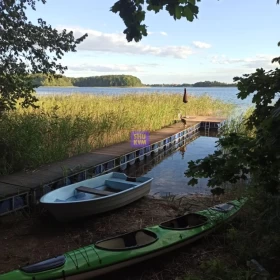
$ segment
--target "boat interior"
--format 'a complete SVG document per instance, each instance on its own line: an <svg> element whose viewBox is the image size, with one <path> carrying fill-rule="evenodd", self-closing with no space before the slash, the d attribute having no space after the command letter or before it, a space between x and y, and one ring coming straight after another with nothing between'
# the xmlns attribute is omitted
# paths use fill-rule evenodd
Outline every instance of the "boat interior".
<svg viewBox="0 0 280 280"><path fill-rule="evenodd" d="M134 249L146 246L151 244L155 242L158 238L156 234L155 233L148 230L143 229L137 231L128 233L111 238L99 241L95 243L95 246L100 249L119 251L131 249Z"/></svg>
<svg viewBox="0 0 280 280"><path fill-rule="evenodd" d="M68 198L63 200L61 199L56 199L55 202L68 202L81 201L111 195L119 192L127 190L143 183L135 181L137 179L132 177L130 180L125 180L116 178L112 178L105 180L104 184L101 185L97 187L92 187L82 186L82 182L81 181L81 186L77 187L74 191L74 195L73 195Z"/></svg>
<svg viewBox="0 0 280 280"><path fill-rule="evenodd" d="M159 225L161 228L175 230L184 230L193 228L201 226L207 223L208 220L207 217L199 214L194 213L190 213L183 216L178 217L174 219L164 222Z"/></svg>

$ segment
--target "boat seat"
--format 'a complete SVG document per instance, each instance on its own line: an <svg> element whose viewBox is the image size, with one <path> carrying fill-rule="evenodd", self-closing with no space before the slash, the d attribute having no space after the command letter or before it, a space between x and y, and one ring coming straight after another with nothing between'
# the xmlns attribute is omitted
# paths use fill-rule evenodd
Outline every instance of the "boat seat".
<svg viewBox="0 0 280 280"><path fill-rule="evenodd" d="M134 248L139 248L154 243L158 239L156 234L150 231L146 230L138 230L140 231L132 232L118 236L114 238L107 239L100 241L96 242L95 246L98 248L102 249L113 250L117 251L118 250L126 250Z"/></svg>
<svg viewBox="0 0 280 280"><path fill-rule="evenodd" d="M127 180L116 178L112 177L114 178L112 178L105 180L105 184L107 182L116 182L126 184L130 184L137 185L142 182L139 182L133 179L129 180Z"/></svg>
<svg viewBox="0 0 280 280"><path fill-rule="evenodd" d="M110 188L113 189L121 191L126 190L130 188L132 188L140 184L135 182L117 180L113 179L107 179L109 180L105 180L105 185Z"/></svg>
<svg viewBox="0 0 280 280"><path fill-rule="evenodd" d="M119 237L120 238L116 238L109 240L105 241L102 247L100 248L108 249L106 248L110 249L114 250L114 249L116 250L120 248L126 248L126 245L123 238Z"/></svg>
<svg viewBox="0 0 280 280"><path fill-rule="evenodd" d="M135 236L136 242L138 246L141 246L152 243L154 241L154 237L145 233L146 232L140 231L138 232L137 232Z"/></svg>
<svg viewBox="0 0 280 280"><path fill-rule="evenodd" d="M111 195L116 193L114 192L107 191L101 190L99 190L95 188L86 187L84 186L79 186L81 187L77 187L76 190L77 191L91 194L103 196L106 196Z"/></svg>

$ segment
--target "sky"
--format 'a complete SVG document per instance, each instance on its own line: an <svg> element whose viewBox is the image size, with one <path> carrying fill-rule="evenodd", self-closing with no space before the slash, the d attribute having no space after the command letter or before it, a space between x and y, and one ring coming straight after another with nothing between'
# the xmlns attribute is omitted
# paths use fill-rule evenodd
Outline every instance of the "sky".
<svg viewBox="0 0 280 280"><path fill-rule="evenodd" d="M28 19L35 23L38 18L42 18L54 28L72 30L77 38L86 33L90 35L77 47L77 52L65 54L60 63L69 67L65 74L69 77L78 77L123 74L138 76L144 84L169 83L175 84L186 83L193 83L206 80L232 83L233 77L254 72L256 68L273 69L278 65L271 64L271 59L280 55L280 47L276 46L280 39L280 5L276 5L276 0L202 0L198 2L199 10L198 18L191 22L185 19L175 20L167 11L163 10L156 14L152 11L146 11L145 23L148 27L148 36L143 38L140 42L128 42L123 32L126 27L119 15L109 10L117 0L47 0L47 4L38 3L36 11L28 10Z"/></svg>

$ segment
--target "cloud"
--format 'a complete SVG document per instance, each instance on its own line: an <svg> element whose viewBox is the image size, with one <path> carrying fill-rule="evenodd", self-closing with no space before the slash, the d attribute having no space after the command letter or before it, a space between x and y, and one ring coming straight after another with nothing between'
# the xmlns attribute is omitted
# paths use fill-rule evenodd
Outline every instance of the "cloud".
<svg viewBox="0 0 280 280"><path fill-rule="evenodd" d="M142 72L141 66L135 65L98 65L84 64L81 64L77 65L73 65L68 67L69 70L71 71L84 72L88 72L92 71L97 72Z"/></svg>
<svg viewBox="0 0 280 280"><path fill-rule="evenodd" d="M162 31L159 33L164 36L167 36L168 34L166 32Z"/></svg>
<svg viewBox="0 0 280 280"><path fill-rule="evenodd" d="M211 48L211 45L207 43L199 41L194 41L192 42L195 47L200 48Z"/></svg>
<svg viewBox="0 0 280 280"><path fill-rule="evenodd" d="M277 66L276 64L272 64L271 61L272 60L274 56L270 55L257 55L253 57L243 58L228 58L227 56L223 55L220 56L216 55L217 56L212 56L211 61L212 63L216 64L227 65L240 64L248 68L272 68Z"/></svg>
<svg viewBox="0 0 280 280"><path fill-rule="evenodd" d="M98 31L90 29L72 28L63 28L59 27L59 29L71 29L76 39L77 38L88 32L88 37L80 44L78 45L77 49L79 50L97 52L115 53L122 54L145 55L149 55L161 57L173 57L179 59L184 59L193 53L192 47L186 46L178 46L174 45L164 46L152 46L147 44L132 42L127 42L124 34L120 33L105 33Z"/></svg>

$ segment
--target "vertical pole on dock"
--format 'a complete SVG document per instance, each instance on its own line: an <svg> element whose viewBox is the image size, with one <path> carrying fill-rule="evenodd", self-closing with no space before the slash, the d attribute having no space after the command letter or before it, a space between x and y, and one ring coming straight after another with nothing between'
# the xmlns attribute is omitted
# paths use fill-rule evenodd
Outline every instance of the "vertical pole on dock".
<svg viewBox="0 0 280 280"><path fill-rule="evenodd" d="M205 136L209 136L210 129L211 123L209 122L205 122Z"/></svg>
<svg viewBox="0 0 280 280"><path fill-rule="evenodd" d="M188 98L186 90L186 88L184 88L183 102L186 103L188 102ZM185 116L187 116L186 111L185 109Z"/></svg>

